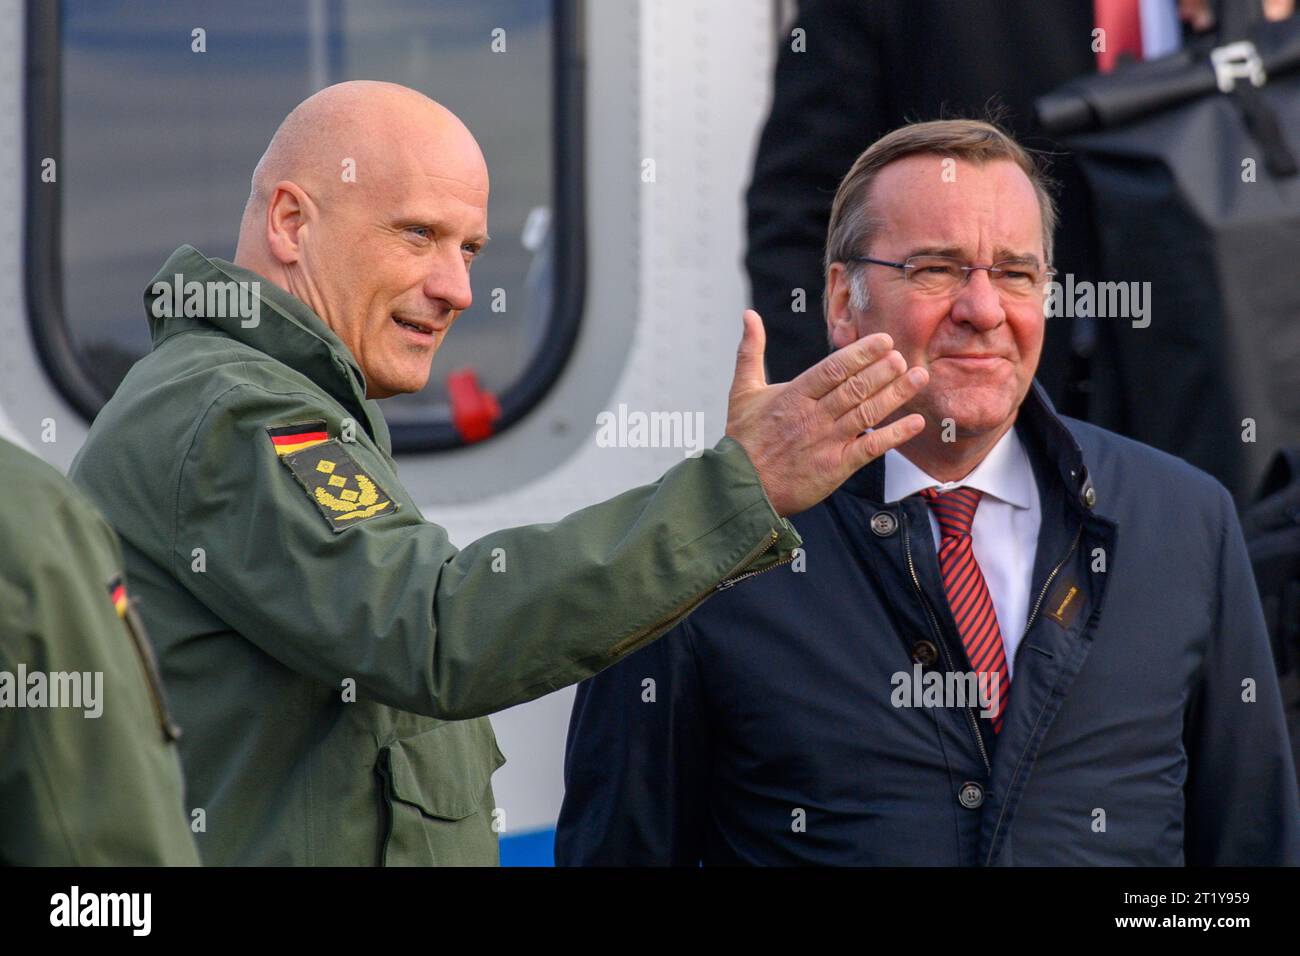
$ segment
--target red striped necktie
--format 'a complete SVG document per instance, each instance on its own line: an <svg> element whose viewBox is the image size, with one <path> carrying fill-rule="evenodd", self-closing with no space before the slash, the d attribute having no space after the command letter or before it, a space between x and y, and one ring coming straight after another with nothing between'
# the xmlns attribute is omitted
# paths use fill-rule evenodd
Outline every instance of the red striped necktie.
<svg viewBox="0 0 1300 956"><path fill-rule="evenodd" d="M1004 645L995 609L983 575L973 552L971 529L982 492L968 487L961 487L941 494L932 487L921 491L937 518L941 534L939 557L941 575L948 601L969 661L982 682L986 680L991 695L990 706L995 734L1001 730L1009 691L1009 678Z"/></svg>

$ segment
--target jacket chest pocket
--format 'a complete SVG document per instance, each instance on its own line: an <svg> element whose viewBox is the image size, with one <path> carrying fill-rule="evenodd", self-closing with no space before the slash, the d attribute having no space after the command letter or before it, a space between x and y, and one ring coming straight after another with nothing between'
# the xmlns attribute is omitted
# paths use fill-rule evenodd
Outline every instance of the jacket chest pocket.
<svg viewBox="0 0 1300 956"><path fill-rule="evenodd" d="M493 830L493 799L490 782L491 774L505 762L487 718L445 723L420 735L394 740L380 749L376 768L388 817L380 857L384 866L439 866L497 865L499 859L497 832Z"/></svg>

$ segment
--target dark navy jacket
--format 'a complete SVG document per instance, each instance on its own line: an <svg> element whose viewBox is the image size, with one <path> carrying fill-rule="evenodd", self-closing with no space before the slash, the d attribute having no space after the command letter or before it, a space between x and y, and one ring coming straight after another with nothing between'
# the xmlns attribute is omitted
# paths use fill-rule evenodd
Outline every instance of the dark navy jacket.
<svg viewBox="0 0 1300 956"><path fill-rule="evenodd" d="M1015 423L1035 471L1043 508L1026 632L1017 651L1004 729L995 737L976 707L894 707L897 672L970 670L942 588L925 501L917 496L884 506L884 461L871 462L824 503L796 518L807 561L768 570L718 593L667 636L580 685L571 720L565 766L566 794L555 839L558 864L1142 865L1299 863L1300 821L1295 777L1265 625L1232 499L1215 479L1174 457L1055 412L1036 382Z"/></svg>

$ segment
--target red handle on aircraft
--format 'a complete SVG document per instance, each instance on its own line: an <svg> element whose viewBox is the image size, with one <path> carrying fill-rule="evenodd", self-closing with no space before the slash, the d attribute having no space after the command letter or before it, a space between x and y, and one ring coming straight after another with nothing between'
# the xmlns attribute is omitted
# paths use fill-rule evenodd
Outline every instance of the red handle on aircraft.
<svg viewBox="0 0 1300 956"><path fill-rule="evenodd" d="M494 394L480 386L474 368L468 367L450 373L447 380L447 387L451 407L453 424L460 437L467 443L478 442L492 435L494 422L500 417L500 406Z"/></svg>

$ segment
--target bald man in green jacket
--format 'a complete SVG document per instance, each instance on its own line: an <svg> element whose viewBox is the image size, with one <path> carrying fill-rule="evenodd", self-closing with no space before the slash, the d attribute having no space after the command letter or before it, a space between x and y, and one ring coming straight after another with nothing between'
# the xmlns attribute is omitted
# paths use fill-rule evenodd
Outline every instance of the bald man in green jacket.
<svg viewBox="0 0 1300 956"><path fill-rule="evenodd" d="M489 778L503 760L486 716L588 677L659 636L725 581L788 562L800 539L785 517L815 504L862 464L918 433L920 415L882 422L926 382L881 335L842 350L792 383L768 386L762 373L762 322L747 313L724 440L658 480L551 524L495 532L461 550L421 514L400 481L379 399L423 388L435 352L458 314L470 305L469 269L487 240L488 173L473 135L450 112L417 92L390 84L352 81L316 93L287 116L256 169L233 263L211 258L186 245L174 253L145 294L154 350L134 367L96 421L71 473L116 526L184 735L181 750L202 859L215 864L496 864L500 823Z"/></svg>
<svg viewBox="0 0 1300 956"><path fill-rule="evenodd" d="M109 526L57 470L6 441L0 439L0 475L4 479L6 508L0 509L0 808L0 865L195 865L199 858L183 811L182 778L174 740L178 731L168 714L151 658L123 580L120 547Z"/></svg>

